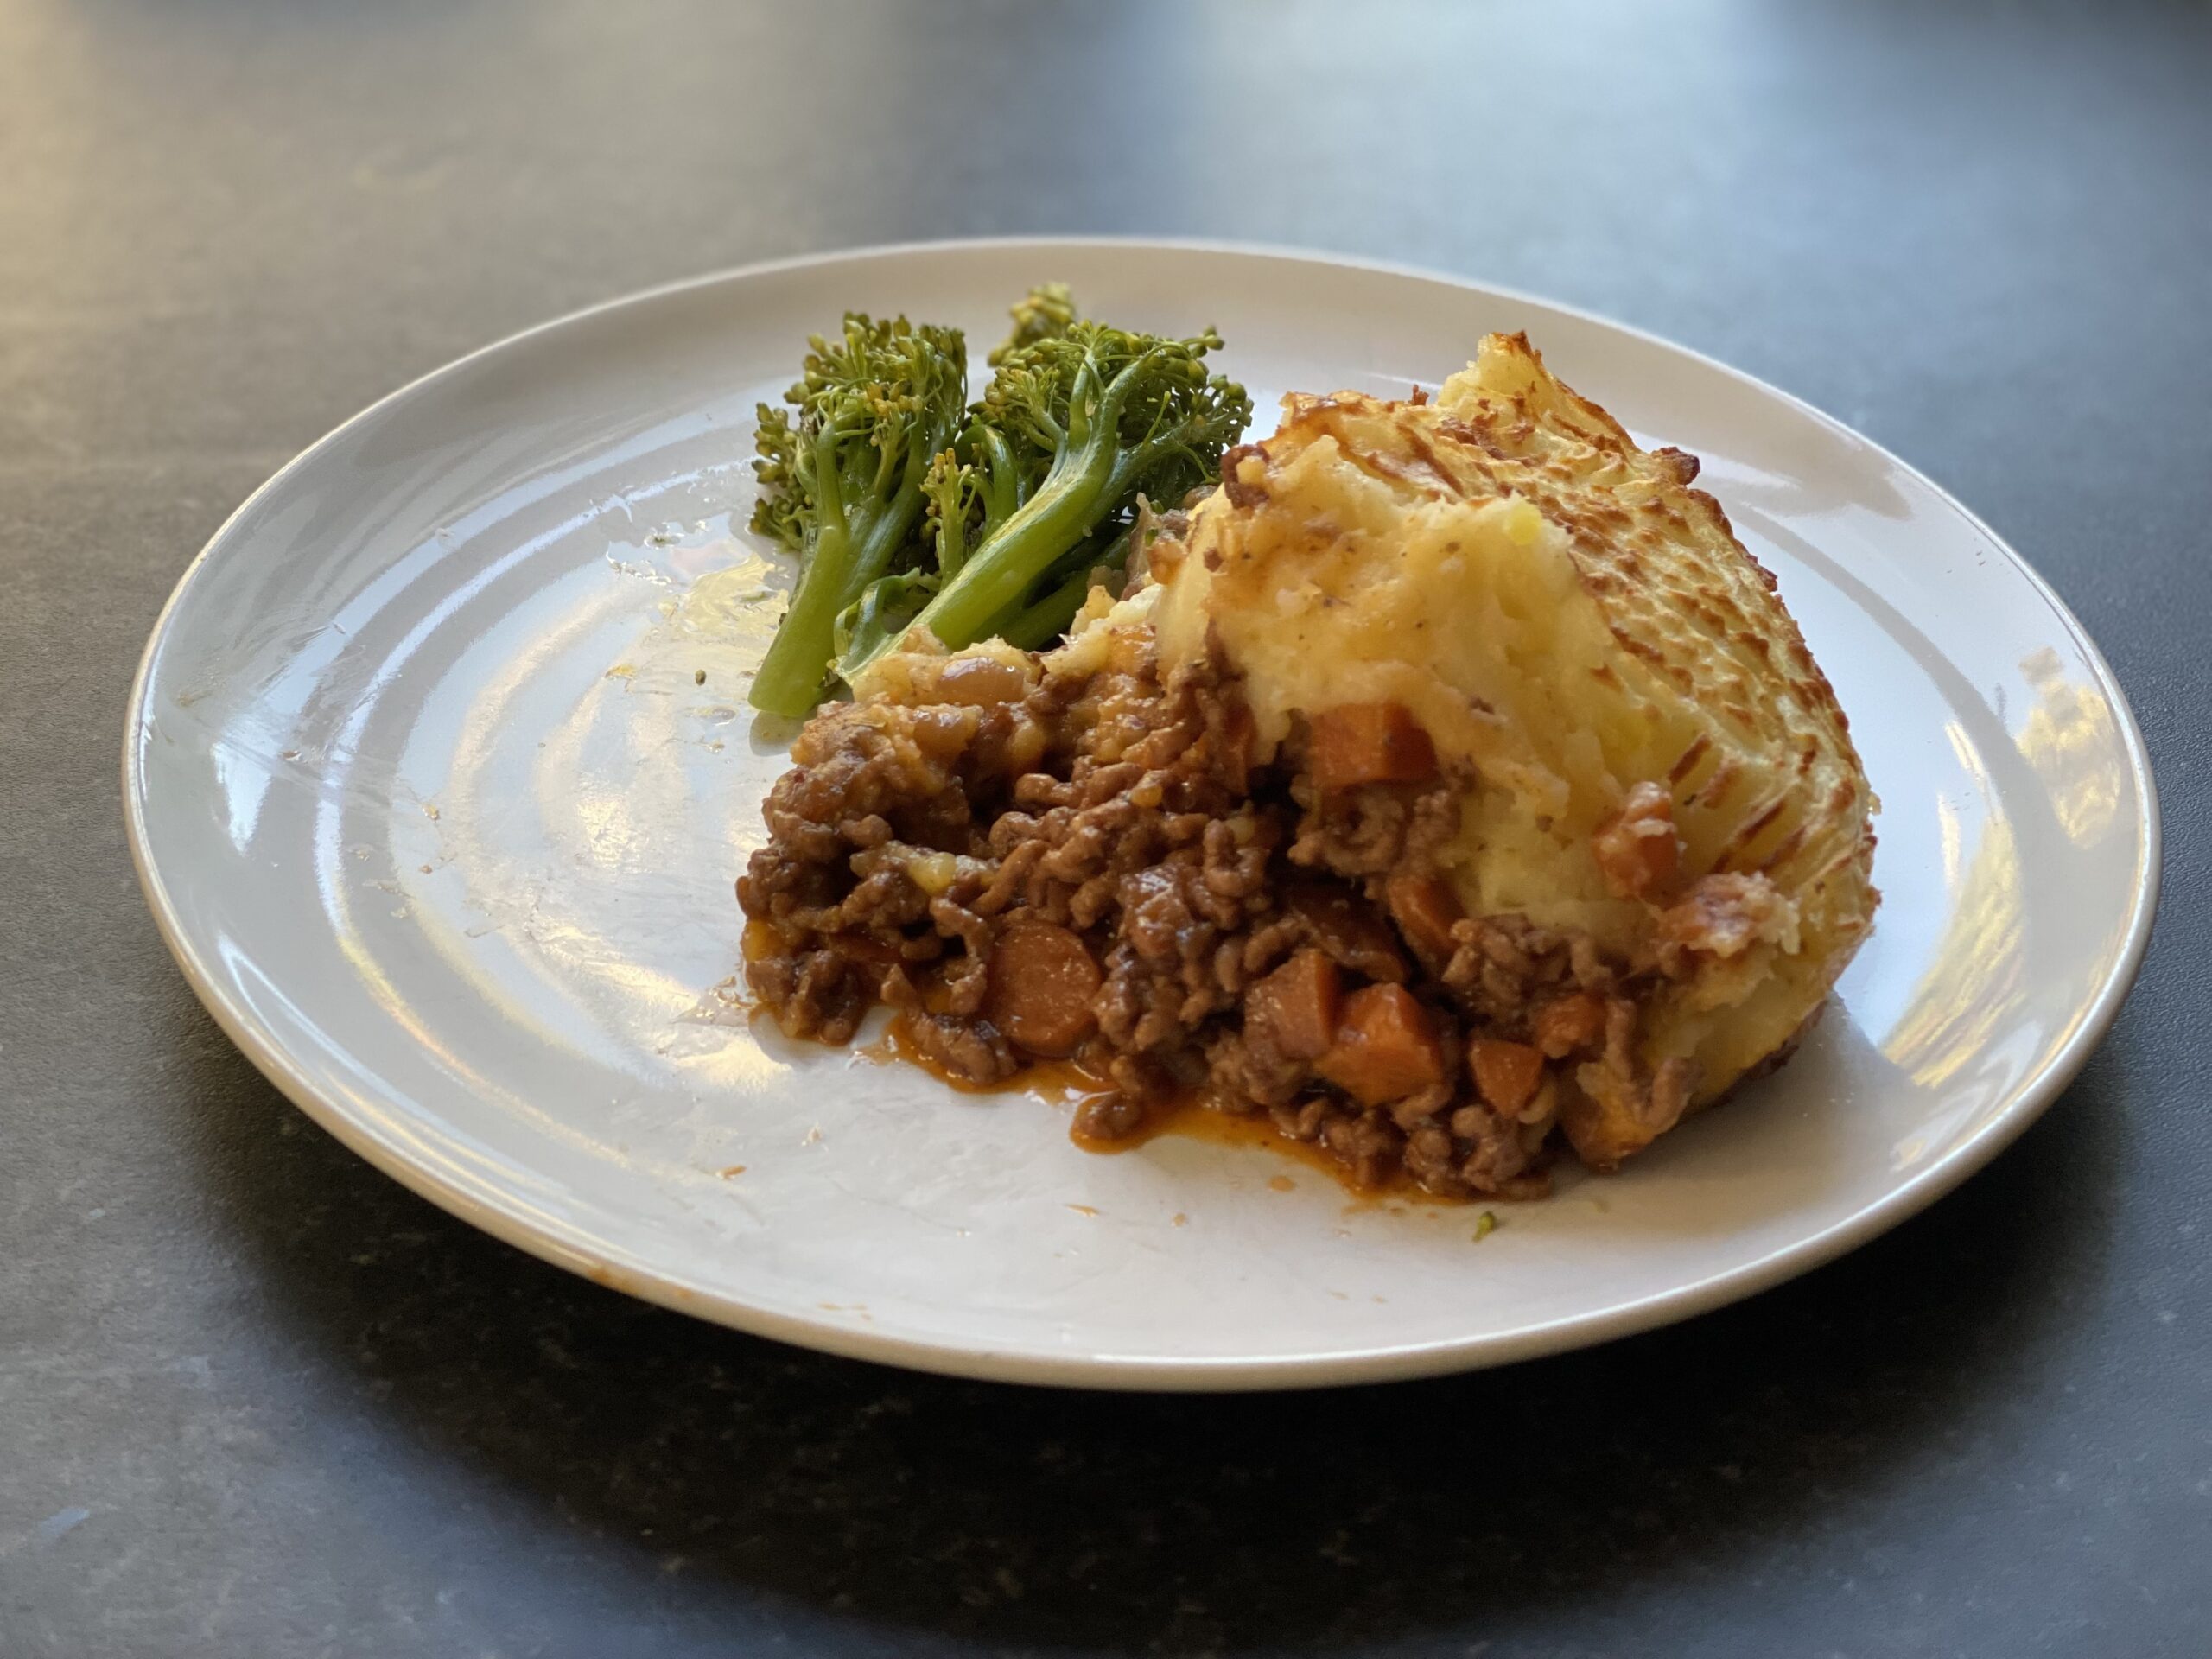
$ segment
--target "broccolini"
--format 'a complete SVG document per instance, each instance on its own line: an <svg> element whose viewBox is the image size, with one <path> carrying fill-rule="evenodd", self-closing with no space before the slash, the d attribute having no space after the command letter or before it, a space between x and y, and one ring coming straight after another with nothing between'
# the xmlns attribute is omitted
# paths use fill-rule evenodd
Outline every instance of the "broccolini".
<svg viewBox="0 0 2212 1659"><path fill-rule="evenodd" d="M812 337L801 378L785 396L797 414L760 404L755 467L762 488L751 523L797 553L802 564L791 603L753 684L749 700L763 711L803 716L819 700L843 617L920 541L925 486L934 459L950 446L964 419L967 350L960 330L848 313L839 338Z"/></svg>
<svg viewBox="0 0 2212 1659"><path fill-rule="evenodd" d="M1121 569L1152 502L1171 506L1211 477L1250 415L1244 389L1205 368L1203 359L1222 343L1212 329L1183 340L1137 334L1083 320L1065 284L1043 283L1014 307L1011 335L988 355L995 372L982 398L965 410L965 346L960 331L850 314L836 342L814 336L802 380L785 395L797 414L761 405L757 443L761 493L752 524L797 552L802 565L794 596L750 693L755 707L794 716L808 712L833 677L848 682L919 623L950 649L997 635L1028 649L1049 645L1067 629L1100 569Z"/></svg>

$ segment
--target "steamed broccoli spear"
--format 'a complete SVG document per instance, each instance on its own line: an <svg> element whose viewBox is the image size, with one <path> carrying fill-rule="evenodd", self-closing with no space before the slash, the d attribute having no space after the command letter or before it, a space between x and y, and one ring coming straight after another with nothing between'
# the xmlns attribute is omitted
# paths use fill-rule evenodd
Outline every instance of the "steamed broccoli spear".
<svg viewBox="0 0 2212 1659"><path fill-rule="evenodd" d="M1062 638L1101 578L1123 576L1134 550L1148 546L1159 535L1159 522L1141 496L1135 520L1102 546L1096 537L1058 562L1033 592L1037 596L990 632L1027 650L1043 649Z"/></svg>
<svg viewBox="0 0 2212 1659"><path fill-rule="evenodd" d="M973 512L973 483L950 447L933 457L923 483L927 537L936 550L934 568L897 570L875 579L838 617L835 634L836 672L847 680L859 667L904 636L924 605L939 590L944 575L957 567L963 555L962 527ZM953 524L949 533L944 527L949 515Z"/></svg>
<svg viewBox="0 0 2212 1659"><path fill-rule="evenodd" d="M848 314L837 340L812 337L802 378L785 396L797 415L760 405L755 468L762 486L752 527L782 542L800 556L801 570L791 601L753 683L749 698L758 709L793 716L804 715L820 697L842 614L862 598L918 541L925 504L925 483L934 459L951 444L964 419L966 354L959 330Z"/></svg>
<svg viewBox="0 0 2212 1659"><path fill-rule="evenodd" d="M1014 512L1035 480L1024 477L1000 435L970 429L962 440L977 459L963 463L956 447L941 451L932 461L923 484L930 539L935 549L934 568L895 571L878 578L839 616L836 630L837 672L849 681L859 668L905 635L919 612L964 560L968 544Z"/></svg>
<svg viewBox="0 0 2212 1659"><path fill-rule="evenodd" d="M934 457L924 483L931 539L936 550L935 569L895 571L876 579L839 617L836 632L837 672L849 682L867 662L905 636L920 611L963 563L968 550L991 534L1021 505L1050 467L1050 454L1017 455L1003 431L971 424L955 445ZM1063 285L1051 285L1062 298L1060 317L1031 331L1033 339L1073 319ZM1014 308L1017 337L1027 327L1024 308L1051 292L1040 288ZM1012 347L1010 344L993 354L995 359Z"/></svg>
<svg viewBox="0 0 2212 1659"><path fill-rule="evenodd" d="M1123 531L1140 493L1169 504L1214 475L1224 448L1241 433L1250 412L1243 388L1205 370L1203 359L1222 343L1212 329L1183 340L1136 334L1089 321L1073 321L1007 350L956 451L962 475L957 493L941 482L938 534L958 550L936 593L913 619L948 647L957 648L1022 622L1031 634L1061 607L1039 608L1099 561ZM849 652L843 666L848 677L889 643L888 637L864 656Z"/></svg>

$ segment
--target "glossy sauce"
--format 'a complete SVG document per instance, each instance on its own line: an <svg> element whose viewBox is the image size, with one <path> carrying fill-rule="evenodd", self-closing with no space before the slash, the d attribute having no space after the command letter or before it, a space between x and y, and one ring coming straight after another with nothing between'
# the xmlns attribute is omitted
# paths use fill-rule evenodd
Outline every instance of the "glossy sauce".
<svg viewBox="0 0 2212 1659"><path fill-rule="evenodd" d="M1084 1151L1108 1156L1132 1151L1160 1135L1173 1135L1211 1144L1268 1149L1320 1173L1362 1201L1413 1200L1432 1205L1455 1205L1470 1200L1440 1197L1399 1172L1380 1186L1356 1184L1350 1169L1315 1141L1299 1141L1281 1132L1264 1112L1240 1115L1208 1109L1198 1089L1188 1089L1150 1108L1145 1122L1128 1135L1108 1140L1087 1135L1071 1127L1070 1139ZM1092 1098L1113 1092L1112 1084L1077 1060L1034 1061L1003 1082L981 1084L949 1076L922 1053L912 1040L905 1014L898 1014L881 1038L854 1048L855 1055L872 1063L916 1065L958 1092L978 1095L1021 1094L1044 1103L1076 1109ZM1271 1190L1293 1191L1296 1184L1286 1174L1270 1178Z"/></svg>

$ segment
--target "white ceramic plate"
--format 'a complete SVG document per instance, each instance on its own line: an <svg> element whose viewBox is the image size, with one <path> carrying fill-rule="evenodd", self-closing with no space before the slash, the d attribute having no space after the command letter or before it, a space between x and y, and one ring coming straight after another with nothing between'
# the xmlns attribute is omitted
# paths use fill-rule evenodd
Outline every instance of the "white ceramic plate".
<svg viewBox="0 0 2212 1659"><path fill-rule="evenodd" d="M1789 397L1675 346L1529 299L1408 272L1253 250L1071 241L905 247L749 270L619 302L517 336L398 391L306 452L248 500L193 564L153 632L130 711L124 772L130 832L149 902L186 975L232 1039L311 1116L385 1171L469 1221L562 1265L681 1310L837 1352L979 1376L1134 1388L1251 1388L1398 1376L1497 1363L1597 1341L1707 1310L1831 1258L1916 1211L1994 1155L2058 1093L2111 1020L2144 949L2158 881L2155 802L2139 733L2106 664L2052 594L1988 529L1903 462ZM1491 329L1526 329L1563 376L1645 437L1688 447L1833 677L1881 799L1878 924L1815 1038L1788 1068L1607 1179L1572 1179L1477 1243L1468 1208L1363 1203L1277 1155L1167 1137L1112 1158L1077 1151L1058 1108L1019 1096L960 1096L921 1075L756 1032L711 993L735 963L734 876L762 835L757 804L784 756L747 718L742 683L771 626L782 572L746 534L753 408L790 382L804 338L849 307L959 323L980 349L1026 286L1054 276L1113 320L1179 333L1215 322L1268 429L1281 391L1434 385Z"/></svg>

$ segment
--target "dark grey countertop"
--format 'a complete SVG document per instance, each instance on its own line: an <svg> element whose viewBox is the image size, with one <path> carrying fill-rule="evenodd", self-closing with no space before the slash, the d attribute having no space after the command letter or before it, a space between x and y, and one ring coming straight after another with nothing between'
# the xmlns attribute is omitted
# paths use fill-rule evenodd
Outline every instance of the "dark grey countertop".
<svg viewBox="0 0 2212 1659"><path fill-rule="evenodd" d="M2212 10L1834 3L1409 7L594 4L588 0L289 4L275 0L0 0L0 1656L1331 1653L1513 1656L2204 1655L2212 1649L2212 1112L2207 1106L2206 657L2212 505ZM1433 1384L1238 1401L1057 1395L916 1377L776 1347L624 1300L480 1236L378 1176L308 1125L219 1035L162 950L124 854L115 776L124 694L141 642L176 575L233 505L294 452L386 389L512 328L631 288L755 258L886 240L1031 230L1218 236L1304 244L1459 271L1616 315L1741 365L1846 418L1956 491L2046 574L2108 652L2148 734L2167 810L2167 895L2142 983L2080 1083L2011 1153L1936 1210L1842 1262L1726 1313L1586 1354Z"/></svg>

